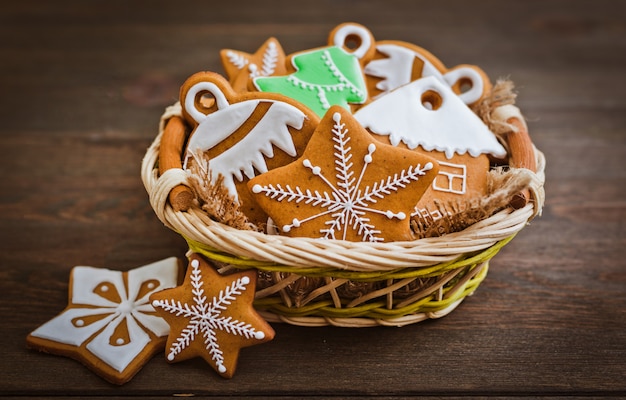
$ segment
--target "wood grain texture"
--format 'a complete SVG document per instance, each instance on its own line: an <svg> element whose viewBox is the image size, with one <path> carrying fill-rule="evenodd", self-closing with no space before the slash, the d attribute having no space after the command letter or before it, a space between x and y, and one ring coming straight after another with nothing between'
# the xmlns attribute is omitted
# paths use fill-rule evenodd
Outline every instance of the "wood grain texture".
<svg viewBox="0 0 626 400"><path fill-rule="evenodd" d="M0 396L76 396L163 397L179 394L275 397L332 396L485 396L494 397L537 396L626 396L626 123L626 3L608 0L502 1L361 1L320 0L313 2L243 0L236 3L199 1L61 1L28 0L4 4L0 9L0 256L0 314L4 344L0 349ZM59 313L66 305L69 270L77 264L125 270L170 256L184 256L186 243L157 220L141 183L139 169L143 154L153 139L164 107L176 101L179 86L190 74L203 70L221 71L218 51L224 47L253 52L267 37L276 36L288 53L325 44L327 32L343 21L356 21L369 27L377 39L409 40L430 50L449 66L462 63L479 64L492 78L509 77L518 85L518 103L528 120L531 138L547 157L547 201L542 217L535 220L493 259L487 280L455 311L443 319L396 329L305 328L275 324L276 340L242 350L236 377L224 381L199 359L169 366L163 357L154 358L131 382L121 387L111 386L72 360L27 351L24 342L27 334Z"/></svg>

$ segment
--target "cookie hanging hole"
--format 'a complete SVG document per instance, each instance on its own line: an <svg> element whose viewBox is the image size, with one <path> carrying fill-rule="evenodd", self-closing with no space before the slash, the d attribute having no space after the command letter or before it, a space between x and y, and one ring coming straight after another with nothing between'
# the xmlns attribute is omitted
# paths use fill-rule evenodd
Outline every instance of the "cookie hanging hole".
<svg viewBox="0 0 626 400"><path fill-rule="evenodd" d="M472 80L471 79L467 77L462 77L464 78L459 79L455 85L454 91L458 94L463 94L468 92L472 89L474 85Z"/></svg>
<svg viewBox="0 0 626 400"><path fill-rule="evenodd" d="M421 96L421 103L423 107L429 110L434 111L440 108L442 104L443 100L440 94L433 90L426 90Z"/></svg>
<svg viewBox="0 0 626 400"><path fill-rule="evenodd" d="M228 107L229 103L221 88L216 83L209 81L214 78L207 73L199 73L192 76L183 86L181 93L181 102L185 113L197 123L201 123L211 112Z"/></svg>
<svg viewBox="0 0 626 400"><path fill-rule="evenodd" d="M363 42L362 37L356 34L351 34L347 35L344 42L344 46L347 51L351 53L352 53L357 50L362 46Z"/></svg>
<svg viewBox="0 0 626 400"><path fill-rule="evenodd" d="M199 107L207 113L215 110L217 101L216 102L216 98L213 94L213 93L206 91L208 92L204 92L199 95Z"/></svg>

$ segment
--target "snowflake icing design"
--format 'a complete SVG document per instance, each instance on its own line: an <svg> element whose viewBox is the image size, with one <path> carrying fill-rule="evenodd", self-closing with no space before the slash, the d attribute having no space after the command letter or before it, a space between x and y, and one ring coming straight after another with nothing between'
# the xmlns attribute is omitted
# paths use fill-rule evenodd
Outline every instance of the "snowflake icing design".
<svg viewBox="0 0 626 400"><path fill-rule="evenodd" d="M256 329L249 323L234 319L230 316L225 315L229 307L247 289L247 285L251 282L249 277L245 276L236 279L228 286L222 290L208 302L205 294L203 278L200 269L200 262L196 258L189 263L192 269L190 277L193 297L193 304L183 303L179 300L154 300L152 304L155 308L159 307L172 314L190 320L170 347L167 357L169 361L173 361L177 355L190 346L201 334L206 348L220 373L226 373L224 353L216 335L217 331L223 331L229 334L251 339L264 340L265 332Z"/></svg>
<svg viewBox="0 0 626 400"><path fill-rule="evenodd" d="M325 227L319 231L324 239L345 239L349 229L356 231L363 241L380 242L385 240L378 235L382 232L371 221L367 214L381 214L390 219L403 220L407 218L406 212L376 209L376 202L392 193L404 188L410 183L417 180L434 167L430 161L422 167L418 164L407 168L398 173L364 187L363 180L366 171L374 159L374 154L377 148L376 143L370 143L367 147L367 152L363 157L364 164L360 171L355 171L352 159L354 155L350 143L349 131L341 120L341 114L335 111L333 118L332 136L335 162L335 184L331 181L321 167L315 165L306 157L301 162L312 174L322 180L329 190L321 192L317 190L303 189L296 185L295 189L289 185L271 184L265 185L255 184L252 188L253 193L261 193L274 200L308 204L319 209L319 211L302 219L295 218L288 224L282 226L282 231L287 232L317 218L326 218Z"/></svg>

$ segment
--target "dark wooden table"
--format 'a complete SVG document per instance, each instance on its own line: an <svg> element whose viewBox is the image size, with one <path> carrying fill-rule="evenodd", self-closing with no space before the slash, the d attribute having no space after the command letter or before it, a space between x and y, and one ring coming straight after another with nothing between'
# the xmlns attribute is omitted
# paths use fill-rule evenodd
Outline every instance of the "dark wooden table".
<svg viewBox="0 0 626 400"><path fill-rule="evenodd" d="M617 1L372 1L187 1L5 1L0 9L0 319L2 326L0 353L0 396L170 396L175 394L257 396L504 396L626 396L626 46L626 3ZM328 30L343 21L356 21L368 26L379 39L400 39L418 44L437 54L447 65L478 64L493 78L509 77L518 85L518 104L527 116L534 143L547 155L547 201L541 218L535 220L492 261L489 275L477 292L446 318L401 328L306 328L277 324L275 341L242 350L236 377L224 381L199 359L170 366L163 357L155 357L131 382L121 387L110 385L72 360L26 350L25 335L60 312L66 306L69 271L76 264L125 270L170 256L184 256L185 241L162 225L154 215L140 179L140 162L155 134L162 109L176 100L179 85L192 73L202 70L221 71L218 52L223 47L253 52L269 36L277 36L287 52L325 45Z"/></svg>

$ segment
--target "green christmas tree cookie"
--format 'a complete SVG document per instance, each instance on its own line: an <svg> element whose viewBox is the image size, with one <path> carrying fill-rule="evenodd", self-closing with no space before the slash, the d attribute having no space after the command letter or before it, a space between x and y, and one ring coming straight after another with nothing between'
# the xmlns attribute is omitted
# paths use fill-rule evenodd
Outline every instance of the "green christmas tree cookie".
<svg viewBox="0 0 626 400"><path fill-rule="evenodd" d="M338 105L348 109L349 103L358 104L365 103L367 96L367 91L358 58L339 47L333 46L295 54L291 60L296 71L290 75L265 77L258 77L254 79L254 83L258 90L265 92L273 92L282 94L301 102L322 118L332 105Z"/></svg>

